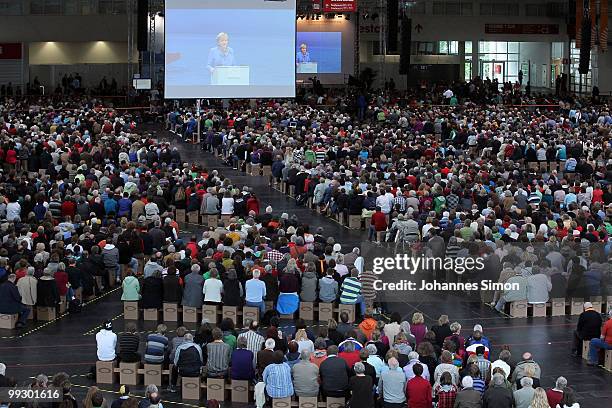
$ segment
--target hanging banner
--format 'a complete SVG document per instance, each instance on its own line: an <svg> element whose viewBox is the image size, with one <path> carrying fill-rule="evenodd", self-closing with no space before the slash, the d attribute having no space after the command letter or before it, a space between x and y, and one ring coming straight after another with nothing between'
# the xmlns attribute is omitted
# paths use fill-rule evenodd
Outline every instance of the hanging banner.
<svg viewBox="0 0 612 408"><path fill-rule="evenodd" d="M554 35L559 34L559 24L485 24L485 34L527 34L550 35Z"/></svg>
<svg viewBox="0 0 612 408"><path fill-rule="evenodd" d="M591 30L591 47L592 49L595 45L597 38L597 7L596 0L590 0L590 3L589 8L592 25Z"/></svg>
<svg viewBox="0 0 612 408"><path fill-rule="evenodd" d="M582 34L582 27L584 12L583 0L576 0L576 21L575 35L576 37L575 46L578 50L581 46Z"/></svg>
<svg viewBox="0 0 612 408"><path fill-rule="evenodd" d="M323 5L323 13L339 13L352 12L356 11L356 0L324 0Z"/></svg>
<svg viewBox="0 0 612 408"><path fill-rule="evenodd" d="M599 41L600 45L600 50L603 52L607 51L608 46L607 41L608 43L608 0L600 0L600 37Z"/></svg>
<svg viewBox="0 0 612 408"><path fill-rule="evenodd" d="M0 59L11 59L18 60L22 59L22 43L0 43Z"/></svg>

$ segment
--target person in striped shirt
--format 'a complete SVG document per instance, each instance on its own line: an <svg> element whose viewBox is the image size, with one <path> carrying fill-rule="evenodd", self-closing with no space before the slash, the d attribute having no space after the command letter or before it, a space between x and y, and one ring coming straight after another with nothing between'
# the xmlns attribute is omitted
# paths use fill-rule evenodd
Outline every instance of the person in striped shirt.
<svg viewBox="0 0 612 408"><path fill-rule="evenodd" d="M362 283L358 280L358 271L354 268L351 272L351 276L346 278L342 284L340 289L341 293L340 298L340 303L345 304L359 304L360 310L362 316L364 315L366 310L366 306L364 298L361 292L362 287Z"/></svg>
<svg viewBox="0 0 612 408"><path fill-rule="evenodd" d="M242 338L246 339L247 344L246 348L253 353L253 365L255 368L257 361L257 353L262 350L262 346L265 340L263 336L258 333L259 324L257 320L245 319L245 327L248 327L248 331L242 333L238 336L238 340Z"/></svg>
<svg viewBox="0 0 612 408"><path fill-rule="evenodd" d="M168 349L169 341L166 335L167 327L164 323L157 326L157 332L148 334L145 351L144 362L150 364L163 364L168 354Z"/></svg>
<svg viewBox="0 0 612 408"><path fill-rule="evenodd" d="M279 350L274 352L273 359L273 363L266 366L263 372L263 381L266 385L265 387L267 395L272 398L282 398L291 397L294 393L291 373L291 369L288 364L284 362L285 358L283 352Z"/></svg>

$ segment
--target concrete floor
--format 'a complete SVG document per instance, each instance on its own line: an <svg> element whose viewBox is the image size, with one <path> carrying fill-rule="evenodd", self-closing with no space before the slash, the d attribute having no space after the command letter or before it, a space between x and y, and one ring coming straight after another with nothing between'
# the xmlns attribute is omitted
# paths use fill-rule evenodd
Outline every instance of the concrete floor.
<svg viewBox="0 0 612 408"><path fill-rule="evenodd" d="M493 356L497 355L502 345L509 345L515 359L525 351L531 351L542 368L541 385L550 388L558 376L563 375L577 392L582 407L593 407L606 401L612 401L612 374L601 369L588 367L584 360L570 357L571 334L578 318L569 317L510 319L494 313L488 306L451 298L444 301L412 302L408 298L404 302L390 305L391 309L409 315L420 310L425 316L427 326L434 324L440 314L448 314L451 320L461 322L465 333L470 332L474 324L480 323L493 345ZM96 361L95 344L95 334L104 320L113 318L116 332L122 331L124 326L119 289L85 305L81 314L63 316L50 323L30 323L27 329L19 332L0 330L0 361L7 364L7 375L15 378L21 383L40 373L52 374L59 371L65 371L73 375L74 392L80 401L93 381L85 377ZM184 160L200 162L210 169L217 168L239 185L253 186L263 205L272 205L275 212L296 213L301 220L306 220L314 228L321 226L349 249L363 241L366 233L347 229L303 207L296 207L295 202L269 187L263 178L242 175L224 166L217 160L199 151L197 146L180 145ZM164 406L180 406L177 394L163 393ZM112 393L118 389L118 385L100 387L108 392L107 400L117 398ZM143 338L148 330L154 329L154 324L138 323ZM133 393L140 397L144 394L143 387L132 387Z"/></svg>

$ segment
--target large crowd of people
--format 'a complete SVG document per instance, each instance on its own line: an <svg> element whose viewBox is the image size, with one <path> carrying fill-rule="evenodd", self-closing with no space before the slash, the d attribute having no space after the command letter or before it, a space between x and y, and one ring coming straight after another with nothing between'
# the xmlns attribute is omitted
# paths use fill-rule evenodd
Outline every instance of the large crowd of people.
<svg viewBox="0 0 612 408"><path fill-rule="evenodd" d="M241 331L227 318L217 327L206 321L195 334L180 326L171 340L164 324L148 337L143 348L135 327L130 324L118 338L109 321L97 335L98 359L173 364L169 389L174 392L179 376L225 377L263 382L267 397L326 395L349 397L351 406L369 407L379 400L384 406L437 407L577 407L574 394L562 376L551 391L539 387L540 368L528 352L514 359L508 349L495 355L479 324L466 340L460 333L461 325L444 317L429 331L418 313L406 322L373 290L374 277L360 251L337 242L332 231L311 228L291 213L276 214L271 206L264 207L251 187L236 185L221 172L183 161L178 147L139 128L136 118L83 99L60 104L42 100L5 99L0 108L0 237L0 314L19 314L18 327L24 327L33 307L55 307L64 302L77 310L80 302L121 284L123 301L139 301L143 308L161 308L164 301L197 308L205 304L259 307L261 322L249 321ZM497 282L519 282L520 290L482 291L479 298L502 312L505 304L518 300L542 304L555 297L586 298L585 311L575 333L574 351L581 352L580 340L591 340L590 363L598 363L598 349L612 348L610 320L598 328L588 300L612 294L612 277L609 259L612 228L612 174L609 133L612 122L607 106L564 100L554 107L479 105L462 98L444 107L431 105L422 96L403 98L384 94L358 99L356 113L338 95L330 106L275 102L207 109L201 120L202 147L225 158L231 167L271 166L272 180L294 186L298 204L309 201L333 214L358 215L363 219L372 241L411 245L412 250L441 256L486 258L485 275ZM351 325L346 314L314 332L298 319L293 330L280 329L279 315L296 313L300 301L338 302L357 305L358 325ZM175 210L230 217L230 221L196 231L179 226ZM191 139L198 119L191 113L171 110L167 116L168 128ZM483 85L475 82L454 93L479 95ZM102 406L97 391L90 392L90 405ZM148 392L151 405L159 404L158 390ZM452 280L459 278L451 271L431 271ZM70 385L57 381L70 395Z"/></svg>

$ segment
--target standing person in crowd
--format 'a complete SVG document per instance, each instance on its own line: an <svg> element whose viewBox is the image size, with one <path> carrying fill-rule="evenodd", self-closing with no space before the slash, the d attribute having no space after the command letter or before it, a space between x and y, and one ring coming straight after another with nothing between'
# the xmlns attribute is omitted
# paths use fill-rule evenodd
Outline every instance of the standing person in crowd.
<svg viewBox="0 0 612 408"><path fill-rule="evenodd" d="M353 368L355 375L349 379L349 388L351 395L349 402L351 407L360 408L375 408L372 390L373 386L372 377L365 375L365 365L361 362L357 362Z"/></svg>
<svg viewBox="0 0 612 408"><path fill-rule="evenodd" d="M406 378L403 372L399 366L399 362L395 357L391 357L387 362L389 369L381 374L376 391L382 400L384 408L400 408L405 406L406 400L405 392L406 384Z"/></svg>
<svg viewBox="0 0 612 408"><path fill-rule="evenodd" d="M467 376L462 379L462 390L458 392L455 401L454 408L481 408L482 406L481 393L477 391L473 388L473 380L471 376Z"/></svg>
<svg viewBox="0 0 612 408"><path fill-rule="evenodd" d="M204 279L200 273L200 265L194 264L190 266L190 273L185 276L184 281L184 286L182 300L182 305L198 309L202 307L202 292L204 283Z"/></svg>
<svg viewBox="0 0 612 408"><path fill-rule="evenodd" d="M418 363L413 366L414 377L407 381L406 388L408 407L413 408L430 408L432 405L432 388L429 380L422 377L424 367L427 367Z"/></svg>
<svg viewBox="0 0 612 408"><path fill-rule="evenodd" d="M514 408L514 397L512 391L505 387L505 378L500 374L494 374L491 379L488 389L484 392L482 407L485 408Z"/></svg>
<svg viewBox="0 0 612 408"><path fill-rule="evenodd" d="M513 393L514 397L516 408L529 408L533 400L535 391L533 387L533 382L532 378L528 377L521 377L520 382L521 388Z"/></svg>
<svg viewBox="0 0 612 408"><path fill-rule="evenodd" d="M327 352L327 358L320 364L319 371L321 379L321 387L323 395L327 397L346 397L349 384L350 369L344 359L339 357L338 347L334 345L328 347Z"/></svg>
<svg viewBox="0 0 612 408"><path fill-rule="evenodd" d="M557 408L580 408L580 404L576 401L575 393L572 388L567 387L564 391L562 400L561 401L556 407Z"/></svg>
<svg viewBox="0 0 612 408"><path fill-rule="evenodd" d="M18 320L15 327L22 327L26 325L28 314L30 313L30 309L22 303L22 298L16 285L15 286L16 278L16 274L9 274L7 281L0 285L0 314L5 314L9 315L16 314L18 315Z"/></svg>
<svg viewBox="0 0 612 408"><path fill-rule="evenodd" d="M434 399L437 403L437 408L453 408L457 394L458 390L457 386L453 382L452 377L450 373L445 371L442 374L433 391Z"/></svg>
<svg viewBox="0 0 612 408"><path fill-rule="evenodd" d="M560 404L563 398L564 391L567 387L567 379L561 376L556 379L554 388L547 389L546 392L548 403L551 408L556 407Z"/></svg>
<svg viewBox="0 0 612 408"><path fill-rule="evenodd" d="M26 275L17 281L16 285L18 290L21 297L22 304L29 308L33 314L33 309L37 302L37 298L38 280L34 277L35 271L35 267L27 267L27 271Z"/></svg>
<svg viewBox="0 0 612 408"><path fill-rule="evenodd" d="M252 271L252 278L246 281L245 288L245 304L248 306L258 307L262 317L265 313L265 304L264 299L266 296L266 284L259 279L261 274L260 270L256 269Z"/></svg>

